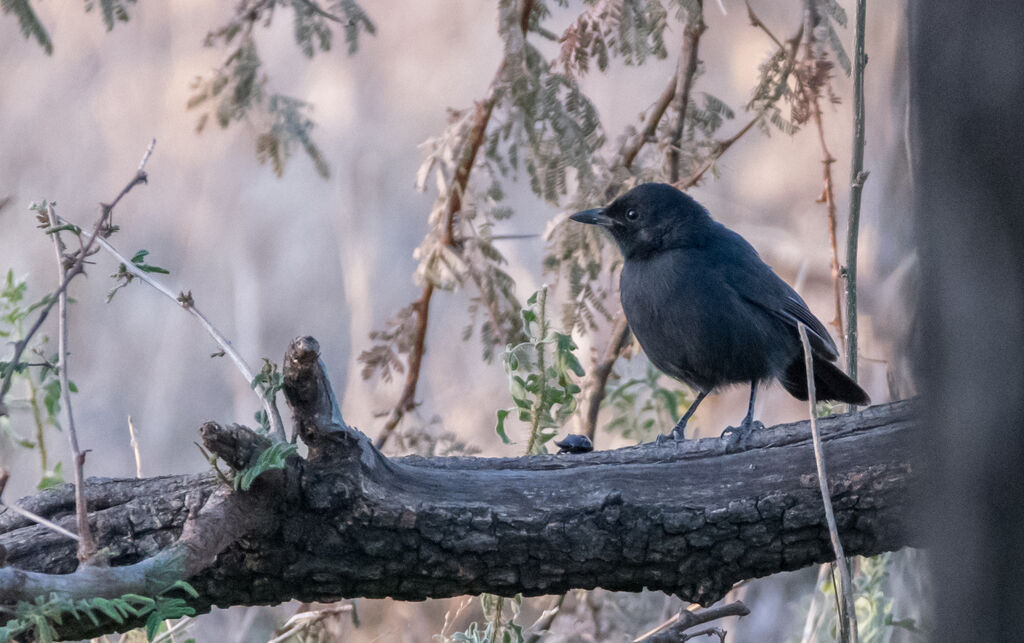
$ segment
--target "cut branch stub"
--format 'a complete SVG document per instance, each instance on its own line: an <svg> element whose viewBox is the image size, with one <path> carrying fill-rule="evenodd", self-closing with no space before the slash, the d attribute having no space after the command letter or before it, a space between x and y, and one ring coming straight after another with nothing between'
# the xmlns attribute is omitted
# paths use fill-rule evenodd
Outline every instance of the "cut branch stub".
<svg viewBox="0 0 1024 643"><path fill-rule="evenodd" d="M283 368L283 390L287 401L292 410L295 430L309 449L309 461L315 461L368 447L372 450L372 445L363 433L348 426L343 420L337 400L320 358L318 341L307 335L293 340L285 354Z"/></svg>
<svg viewBox="0 0 1024 643"><path fill-rule="evenodd" d="M260 454L272 444L269 439L254 432L250 429L242 425L232 424L222 427L214 422L207 422L198 430L206 448L221 458L234 470L240 470L249 466L258 458Z"/></svg>

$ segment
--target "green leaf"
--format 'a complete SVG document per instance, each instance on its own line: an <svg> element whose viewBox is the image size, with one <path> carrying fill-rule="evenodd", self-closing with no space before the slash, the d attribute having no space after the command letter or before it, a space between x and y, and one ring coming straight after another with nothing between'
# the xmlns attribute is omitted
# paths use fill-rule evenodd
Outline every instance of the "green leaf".
<svg viewBox="0 0 1024 643"><path fill-rule="evenodd" d="M497 434L504 444L511 444L512 440L507 435L505 427L505 421L511 411L508 409L499 409L497 412L497 419L496 432Z"/></svg>
<svg viewBox="0 0 1024 643"><path fill-rule="evenodd" d="M62 462L58 462L51 471L44 472L43 476L37 486L37 489L42 490L58 486L64 483L62 468Z"/></svg>
<svg viewBox="0 0 1024 643"><path fill-rule="evenodd" d="M266 471L283 468L288 457L297 453L297 445L285 442L279 442L273 444L262 452L254 464L237 472L234 481L234 488L246 491L257 478Z"/></svg>
<svg viewBox="0 0 1024 643"><path fill-rule="evenodd" d="M193 598L198 598L199 594L197 590L187 582L183 580L177 580L170 586L161 592L161 594L165 594L175 589L178 589L188 594Z"/></svg>
<svg viewBox="0 0 1024 643"><path fill-rule="evenodd" d="M93 606L104 614L109 618L119 624L124 623L124 618L113 602L109 600L101 598L95 598L91 600Z"/></svg>

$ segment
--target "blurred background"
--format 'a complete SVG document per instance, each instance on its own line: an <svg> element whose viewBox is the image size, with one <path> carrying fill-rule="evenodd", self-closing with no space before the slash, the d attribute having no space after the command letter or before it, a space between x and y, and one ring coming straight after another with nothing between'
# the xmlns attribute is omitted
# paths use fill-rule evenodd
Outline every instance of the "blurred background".
<svg viewBox="0 0 1024 643"><path fill-rule="evenodd" d="M309 156L296 150L279 176L254 153L263 125L255 115L195 132L201 110L187 110L193 80L223 65L231 47L203 47L204 37L236 15L228 4L189 1L131 6L129 20L108 32L100 16L58 2L34 7L53 42L52 56L23 36L13 15L0 16L0 203L0 270L27 280L29 301L56 287L53 249L26 206L33 200L55 200L58 214L86 228L131 177L152 137L158 141L147 167L150 183L132 190L113 215L121 230L111 241L126 255L147 248L149 262L171 270L159 278L174 291L191 290L197 305L257 369L265 357L278 362L292 337L316 336L348 422L375 438L400 395L403 377L362 379L358 356L373 345L369 334L420 295L414 252L428 233L437 192L414 189L425 141L444 132L452 109L467 109L484 97L504 53L495 3L376 1L363 6L377 32L360 36L358 53L348 55L342 42L309 60L296 45L292 22L283 14L252 31L272 90L311 103L315 140L331 173L324 179ZM70 376L78 386L75 411L89 476L126 477L136 473L126 422L130 414L138 433L143 471L146 476L201 471L209 466L192 443L203 421L252 423L258 400L227 359L210 357L218 348L193 319L149 288L136 283L105 304L116 263L100 253L86 278L72 285ZM905 127L907 108L905 6L900 2L871 5L867 18L866 153L860 243L860 379L876 404L914 392L904 361L912 321L915 262L911 233ZM689 192L719 220L742 234L826 323L834 314L826 207L822 202L822 145L812 122L792 135L753 129L724 153L711 174ZM518 456L525 447L522 426L507 446L494 435L495 410L512 405L501 361L482 361L476 336L461 344L472 292L435 293L415 409L400 422L398 433L426 425L449 432L484 455ZM727 139L751 118L743 109L775 44L750 22L745 4L724 0L703 7L707 29L700 42L702 69L693 91L711 93L736 110L716 134ZM667 57L629 66L614 58L605 72L592 69L579 83L597 108L609 147L639 123L675 72L683 28L670 7L664 38ZM657 624L682 604L660 593L618 594L598 591L571 594L550 640L626 640ZM720 623L735 641L799 641L815 585L816 569L752 581L739 590L753 614ZM464 598L414 604L360 600L358 630L343 616L331 627L347 641L425 641L442 630L447 612L454 618L450 633L481 617L475 601L454 617ZM841 255L845 239L853 129L851 79L837 66L830 81L835 100L822 101L824 139L832 155ZM197 640L266 640L298 607L293 604L267 608L231 608L200 617L191 630ZM494 235L539 235L569 210L572 193L558 205L535 197L523 174L503 184L513 216L496 224ZM0 439L0 464L12 472L7 499L33 494L41 474L37 453L18 446L12 435L31 436L29 414L16 410ZM553 276L543 272L544 237L497 240L521 302ZM748 392L743 386L708 398L690 425L701 435L716 435L743 415ZM886 590L901 618L921 615L915 598L920 566L912 553L890 563ZM756 2L757 16L780 38L792 38L803 21L803 2ZM767 424L802 419L807 407L775 386L759 398L758 417ZM559 35L587 5L554 8L545 28ZM51 459L68 462L66 438L54 430L46 436ZM580 359L588 370L601 335L578 335ZM627 435L598 429L597 449L634 444ZM530 623L552 598L526 600L522 622ZM641 356L616 367L622 378L647 370ZM851 24L836 33L851 52L853 3L842 0ZM559 44L536 39L545 55L556 57ZM404 441L393 440L388 453L408 452Z"/></svg>

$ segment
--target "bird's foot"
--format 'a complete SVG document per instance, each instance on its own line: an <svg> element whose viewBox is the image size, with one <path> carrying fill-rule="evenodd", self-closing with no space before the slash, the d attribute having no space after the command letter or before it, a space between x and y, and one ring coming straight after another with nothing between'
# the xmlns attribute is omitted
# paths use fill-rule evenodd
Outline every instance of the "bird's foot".
<svg viewBox="0 0 1024 643"><path fill-rule="evenodd" d="M755 430L762 430L766 427L759 421L755 421L751 420L742 422L738 427L728 427L721 433L721 439L728 441L729 450L745 450L752 435Z"/></svg>
<svg viewBox="0 0 1024 643"><path fill-rule="evenodd" d="M673 445L677 445L685 441L684 431L685 425L681 425L677 424L670 433L666 434L658 435L655 441L658 446Z"/></svg>

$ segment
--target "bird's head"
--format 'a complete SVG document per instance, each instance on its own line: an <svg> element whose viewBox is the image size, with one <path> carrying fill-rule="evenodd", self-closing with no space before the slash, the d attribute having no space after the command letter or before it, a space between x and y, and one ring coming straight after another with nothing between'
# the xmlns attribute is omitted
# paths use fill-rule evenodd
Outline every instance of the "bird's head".
<svg viewBox="0 0 1024 643"><path fill-rule="evenodd" d="M646 183L638 186L616 199L609 206L578 212L570 217L573 221L601 226L609 230L626 258L643 258L668 249L702 245L712 222L708 212L692 198L683 192L667 184L657 183Z"/></svg>

